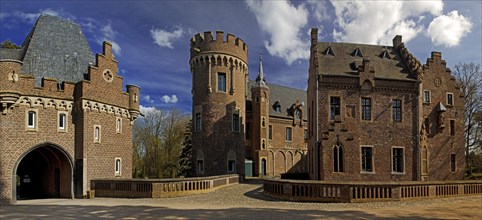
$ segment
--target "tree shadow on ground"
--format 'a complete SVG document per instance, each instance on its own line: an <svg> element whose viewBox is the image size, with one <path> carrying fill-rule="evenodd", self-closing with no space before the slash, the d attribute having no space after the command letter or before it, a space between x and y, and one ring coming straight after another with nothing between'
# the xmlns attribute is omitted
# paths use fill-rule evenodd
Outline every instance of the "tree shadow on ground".
<svg viewBox="0 0 482 220"><path fill-rule="evenodd" d="M286 209L264 208L239 208L217 209L175 209L163 207L139 206L93 206L71 205L8 205L1 207L0 218L3 219L101 219L105 218L114 219L192 219L372 219L381 217L363 211L353 210L338 211L322 210L300 210ZM432 219L426 217L410 215L404 216L382 217L385 219Z"/></svg>

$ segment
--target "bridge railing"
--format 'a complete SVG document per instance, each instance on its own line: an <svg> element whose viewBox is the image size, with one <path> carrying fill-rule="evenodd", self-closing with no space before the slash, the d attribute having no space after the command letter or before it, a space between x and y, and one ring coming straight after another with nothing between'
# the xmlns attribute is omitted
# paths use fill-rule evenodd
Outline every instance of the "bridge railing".
<svg viewBox="0 0 482 220"><path fill-rule="evenodd" d="M474 181L470 180L464 181L444 181L422 182L332 182L305 180L293 180L269 179L264 181L263 188L265 194L275 198L293 201L326 202L367 202L390 201L396 201L427 198L458 196L482 194L482 181Z"/></svg>
<svg viewBox="0 0 482 220"><path fill-rule="evenodd" d="M150 198L173 197L197 194L209 192L221 187L239 183L239 175L234 174L232 175L227 175L204 177L165 179L97 179L91 181L91 186L90 197L102 197L125 198Z"/></svg>

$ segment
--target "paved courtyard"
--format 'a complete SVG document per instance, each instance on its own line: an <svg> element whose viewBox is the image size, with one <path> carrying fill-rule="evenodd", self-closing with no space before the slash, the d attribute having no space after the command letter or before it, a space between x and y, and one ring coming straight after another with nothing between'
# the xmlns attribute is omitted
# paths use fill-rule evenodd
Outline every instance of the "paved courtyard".
<svg viewBox="0 0 482 220"><path fill-rule="evenodd" d="M329 203L306 203L279 201L269 198L262 193L261 183L252 183L229 186L207 194L175 198L149 199L115 199L109 198L81 199L49 199L20 201L15 205L0 206L0 219L373 219L377 218L390 219L482 219L482 195L466 197L459 197L406 202L367 203L351 204Z"/></svg>

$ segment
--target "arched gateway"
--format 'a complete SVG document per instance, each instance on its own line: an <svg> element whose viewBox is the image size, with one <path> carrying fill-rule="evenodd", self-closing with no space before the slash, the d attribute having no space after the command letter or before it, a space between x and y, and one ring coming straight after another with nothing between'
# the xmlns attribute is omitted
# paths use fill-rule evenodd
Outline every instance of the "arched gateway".
<svg viewBox="0 0 482 220"><path fill-rule="evenodd" d="M71 157L62 148L52 144L43 144L34 147L29 151L25 152L18 160L14 169L14 176L12 185L13 193L17 199L54 198L73 198L72 188L73 166Z"/></svg>

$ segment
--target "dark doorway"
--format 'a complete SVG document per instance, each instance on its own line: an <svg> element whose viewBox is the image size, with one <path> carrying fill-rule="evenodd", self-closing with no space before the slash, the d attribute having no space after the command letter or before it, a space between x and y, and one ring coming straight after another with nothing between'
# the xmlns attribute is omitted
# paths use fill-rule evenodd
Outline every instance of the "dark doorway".
<svg viewBox="0 0 482 220"><path fill-rule="evenodd" d="M21 160L16 170L16 174L17 178L16 183L16 195L17 199L59 198L72 198L72 167L69 159L63 151L56 147L48 145L39 147L26 154Z"/></svg>
<svg viewBox="0 0 482 220"><path fill-rule="evenodd" d="M264 176L266 175L266 159L264 158L262 158L261 163L261 175Z"/></svg>

